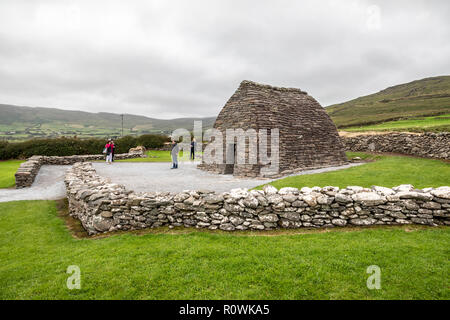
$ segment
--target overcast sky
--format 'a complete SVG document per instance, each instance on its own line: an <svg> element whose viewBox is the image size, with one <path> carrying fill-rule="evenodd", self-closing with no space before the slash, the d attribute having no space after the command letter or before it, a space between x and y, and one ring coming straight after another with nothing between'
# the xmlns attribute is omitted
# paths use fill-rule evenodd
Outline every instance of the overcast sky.
<svg viewBox="0 0 450 320"><path fill-rule="evenodd" d="M431 76L450 74L450 0L347 1L343 0L285 1L208 0L156 1L63 1L0 0L0 103L92 111L139 114L159 118L191 116L215 116L243 79L279 86L297 87L308 92L324 106L341 102L378 91L389 86Z"/></svg>

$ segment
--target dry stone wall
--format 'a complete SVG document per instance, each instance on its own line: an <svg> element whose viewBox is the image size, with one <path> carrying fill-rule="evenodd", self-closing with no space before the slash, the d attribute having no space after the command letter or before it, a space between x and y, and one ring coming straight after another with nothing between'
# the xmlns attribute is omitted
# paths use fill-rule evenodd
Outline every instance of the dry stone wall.
<svg viewBox="0 0 450 320"><path fill-rule="evenodd" d="M98 154L100 155L84 155L62 156L31 156L26 162L22 163L15 174L16 188L30 187L33 183L42 165L70 165L79 162L102 160L106 159L104 155ZM119 160L143 157L145 156L145 149L135 149L137 150L130 149L130 153L119 154L115 155L115 159Z"/></svg>
<svg viewBox="0 0 450 320"><path fill-rule="evenodd" d="M234 189L229 192L218 194L208 191L186 191L174 194L166 192L138 193L127 190L124 186L112 183L108 179L98 175L91 163L76 163L68 170L65 178L70 214L79 219L84 227L91 235L109 231L151 228L163 226L176 227L180 226L223 230L227 231L242 230L270 230L280 228L314 228L352 225L357 226L403 224L450 225L450 187L415 189L410 185L402 185L391 189L375 186L369 189L356 186L350 186L344 189L330 186L321 188L283 188L279 190L270 185L261 190Z"/></svg>
<svg viewBox="0 0 450 320"><path fill-rule="evenodd" d="M353 137L340 137L345 146L346 150L351 151L365 151L382 152L399 153L416 156L425 157L444 159L450 160L450 132L444 132L440 133L426 133L422 134L400 133L392 133L377 135L361 135Z"/></svg>

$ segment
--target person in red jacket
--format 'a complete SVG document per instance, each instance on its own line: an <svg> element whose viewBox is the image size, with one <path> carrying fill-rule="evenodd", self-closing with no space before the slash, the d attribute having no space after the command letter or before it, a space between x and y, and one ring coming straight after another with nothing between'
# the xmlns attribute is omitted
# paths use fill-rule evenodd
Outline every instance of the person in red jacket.
<svg viewBox="0 0 450 320"><path fill-rule="evenodd" d="M112 144L111 140L108 140L107 144L105 145L106 157L106 163L108 164L112 164L112 160L113 152L114 145Z"/></svg>

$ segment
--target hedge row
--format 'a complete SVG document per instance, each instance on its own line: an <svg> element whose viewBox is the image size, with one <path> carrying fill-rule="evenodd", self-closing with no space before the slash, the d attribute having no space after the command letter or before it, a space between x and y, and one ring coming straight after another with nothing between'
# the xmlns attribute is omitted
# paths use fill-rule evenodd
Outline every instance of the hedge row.
<svg viewBox="0 0 450 320"><path fill-rule="evenodd" d="M58 156L63 156L89 154L101 154L106 143L104 139L93 138L87 139L71 138L61 137L63 138L43 139L34 139L21 142L14 142L10 143L5 141L0 141L0 160L17 159L24 159L35 155ZM116 153L126 153L131 148L142 145L148 148L161 148L168 139L168 137L159 135L146 134L138 137L126 136L115 140L116 149Z"/></svg>

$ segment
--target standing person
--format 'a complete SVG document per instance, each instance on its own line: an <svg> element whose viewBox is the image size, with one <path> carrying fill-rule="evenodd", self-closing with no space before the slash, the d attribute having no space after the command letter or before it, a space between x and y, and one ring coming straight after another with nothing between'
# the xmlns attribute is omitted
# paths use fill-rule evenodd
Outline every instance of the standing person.
<svg viewBox="0 0 450 320"><path fill-rule="evenodd" d="M178 158L179 147L177 143L174 139L172 139L171 152L172 161L172 165L171 169L177 169L178 167L178 161L177 156Z"/></svg>
<svg viewBox="0 0 450 320"><path fill-rule="evenodd" d="M190 155L190 159L193 160L195 159L195 152L196 142L195 137L193 137L191 143Z"/></svg>
<svg viewBox="0 0 450 320"><path fill-rule="evenodd" d="M113 140L111 140L112 148L112 162L114 162L115 152L115 148L116 148L115 144Z"/></svg>
<svg viewBox="0 0 450 320"><path fill-rule="evenodd" d="M106 155L106 163L108 164L112 164L112 155L113 145L111 144L111 140L108 140L107 144L105 145Z"/></svg>

